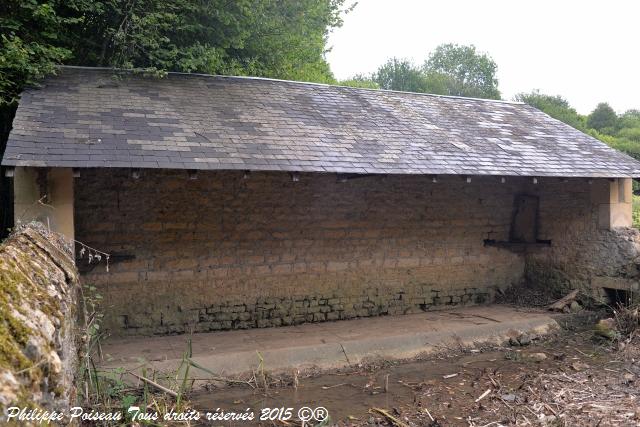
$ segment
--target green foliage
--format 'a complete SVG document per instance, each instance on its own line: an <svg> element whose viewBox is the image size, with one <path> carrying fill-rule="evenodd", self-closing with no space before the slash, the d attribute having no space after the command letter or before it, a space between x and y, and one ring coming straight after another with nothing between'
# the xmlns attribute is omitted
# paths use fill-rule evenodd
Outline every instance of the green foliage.
<svg viewBox="0 0 640 427"><path fill-rule="evenodd" d="M371 76L365 77L361 75L345 81L360 87L372 87L374 82L381 89L402 91L483 98L500 99L500 94L497 87L498 82L495 76L497 68L496 64L488 55L477 53L474 46L465 46L446 44L437 47L421 68L407 59L391 58L377 69Z"/></svg>
<svg viewBox="0 0 640 427"><path fill-rule="evenodd" d="M475 46L471 45L444 44L439 46L429 56L424 65L424 69L427 75L433 78L437 76L438 81L446 83L447 94L452 95L492 99L500 99L500 93L498 89L498 81L496 76L497 64L489 55L477 52Z"/></svg>
<svg viewBox="0 0 640 427"><path fill-rule="evenodd" d="M376 89L380 89L380 86L375 81L368 77L362 74L357 74L349 79L338 81L337 85L359 88Z"/></svg>
<svg viewBox="0 0 640 427"><path fill-rule="evenodd" d="M595 129L590 129L588 133L611 146L639 160L640 160L640 111L631 109L618 117L613 111L614 116L611 116L612 108L603 103L599 105L589 117L591 119L598 110L599 112L596 118L587 122L592 124L594 119L601 124L607 124L599 131ZM602 120L603 116L606 120Z"/></svg>
<svg viewBox="0 0 640 427"><path fill-rule="evenodd" d="M413 92L428 92L427 78L420 68L416 66L410 61L406 59L399 59L394 57L390 59L384 64L380 66L376 72L372 75L372 79L380 88L390 90Z"/></svg>
<svg viewBox="0 0 640 427"><path fill-rule="evenodd" d="M632 109L627 111L619 116L617 123L618 129L629 128L640 128L640 110Z"/></svg>
<svg viewBox="0 0 640 427"><path fill-rule="evenodd" d="M640 124L638 127L630 128L625 128L621 129L618 133L619 136L625 139L632 141L636 143L640 143Z"/></svg>
<svg viewBox="0 0 640 427"><path fill-rule="evenodd" d="M77 19L61 17L57 11L61 6L63 0L4 0L0 8L0 105L12 104L16 102L18 94L24 85L34 84L45 75L52 73L55 69L55 65L70 57L71 51L60 44L59 35L63 32L65 27L75 22Z"/></svg>
<svg viewBox="0 0 640 427"><path fill-rule="evenodd" d="M331 82L333 78L324 57L327 33L331 28L341 25L341 16L344 0L219 0L195 1L187 0L147 0L132 2L103 0L90 2L92 7L83 21L74 26L69 41L75 56L72 62L84 65L151 69L219 74L254 75L300 80Z"/></svg>
<svg viewBox="0 0 640 427"><path fill-rule="evenodd" d="M586 130L586 121L585 117L578 114L576 110L570 106L567 100L558 95L554 96L542 94L537 90L527 93L522 93L518 94L513 98L517 101L523 102L536 108L544 112L554 118L568 124L577 129Z"/></svg>
<svg viewBox="0 0 640 427"><path fill-rule="evenodd" d="M345 0L173 0L146 0L132 1L110 0L6 0L0 8L0 103L14 103L23 86L34 84L42 77L55 71L55 65L61 63L76 65L147 69L152 70L264 76L270 77L331 83L335 81L324 57L328 32L341 24Z"/></svg>
<svg viewBox="0 0 640 427"><path fill-rule="evenodd" d="M542 94L538 90L530 93L523 93L516 95L514 99L528 104L571 126L584 132L596 138L614 148L640 160L640 110L630 110L619 116L615 112L607 103L600 103L592 113L587 117L580 115L569 105L568 101L560 96L553 96Z"/></svg>
<svg viewBox="0 0 640 427"><path fill-rule="evenodd" d="M600 133L593 129L589 129L588 133L598 139L610 146L631 156L640 161L640 144L637 142L628 139L610 135Z"/></svg>
<svg viewBox="0 0 640 427"><path fill-rule="evenodd" d="M590 128L595 129L601 132L605 131L606 133L611 134L617 126L617 120L618 118L614 110L606 103L599 103L592 113L587 117L587 126Z"/></svg>

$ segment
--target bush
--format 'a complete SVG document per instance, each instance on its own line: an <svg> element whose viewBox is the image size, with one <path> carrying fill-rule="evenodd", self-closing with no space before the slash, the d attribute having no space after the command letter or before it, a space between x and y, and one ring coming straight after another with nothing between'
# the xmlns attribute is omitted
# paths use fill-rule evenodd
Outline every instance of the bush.
<svg viewBox="0 0 640 427"><path fill-rule="evenodd" d="M615 327L623 339L632 340L640 329L640 325L639 306L634 306L628 307L620 306L614 310Z"/></svg>

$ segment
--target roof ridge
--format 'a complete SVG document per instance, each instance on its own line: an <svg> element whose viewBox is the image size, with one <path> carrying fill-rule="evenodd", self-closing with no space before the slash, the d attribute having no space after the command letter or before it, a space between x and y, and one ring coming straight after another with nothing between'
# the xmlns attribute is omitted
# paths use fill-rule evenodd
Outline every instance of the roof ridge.
<svg viewBox="0 0 640 427"><path fill-rule="evenodd" d="M339 88L347 89L357 91L363 91L404 94L422 96L457 99L493 103L500 103L518 105L528 105L523 102L510 100L479 98L451 95L445 95L419 92L403 91L387 89L364 88L335 84L291 80L254 76L240 76L182 72L168 71L167 74L171 75L193 77L201 77L245 80L269 81L312 86ZM60 65L57 68L68 69L93 70L107 71L126 72L144 71L144 69L126 69L111 67L99 67Z"/></svg>

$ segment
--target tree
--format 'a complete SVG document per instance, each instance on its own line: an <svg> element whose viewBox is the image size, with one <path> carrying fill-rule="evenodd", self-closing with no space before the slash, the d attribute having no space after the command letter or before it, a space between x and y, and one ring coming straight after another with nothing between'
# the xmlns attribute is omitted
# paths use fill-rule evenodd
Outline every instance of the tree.
<svg viewBox="0 0 640 427"><path fill-rule="evenodd" d="M372 79L372 77L361 74L357 74L349 79L339 81L338 85L358 88L381 89L377 82Z"/></svg>
<svg viewBox="0 0 640 427"><path fill-rule="evenodd" d="M355 3L343 10L345 0L262 0L256 2L264 7L264 11L255 15L253 27L254 31L247 39L242 50L230 52L231 60L241 63L251 63L255 65L249 74L296 80L331 83L336 83L324 56L327 50L327 39L330 29L342 26L342 14L347 13L355 7Z"/></svg>
<svg viewBox="0 0 640 427"><path fill-rule="evenodd" d="M630 109L625 112L619 116L617 123L617 128L622 130L628 128L640 128L640 110L634 109Z"/></svg>
<svg viewBox="0 0 640 427"><path fill-rule="evenodd" d="M498 89L498 81L496 76L497 65L489 55L477 52L475 46L471 45L444 44L439 46L429 56L424 65L424 72L432 78L437 78L446 84L448 94L452 95L496 99L500 99L500 93Z"/></svg>
<svg viewBox="0 0 640 427"><path fill-rule="evenodd" d="M72 29L69 41L75 54L72 63L96 66L113 66L123 68L142 68L172 71L251 75L291 79L330 82L334 80L324 56L328 32L333 28L341 25L344 0L207 0L200 1L184 0L141 0L130 2L107 0L73 0L90 4L91 8L82 21Z"/></svg>
<svg viewBox="0 0 640 427"><path fill-rule="evenodd" d="M540 93L537 89L529 93L522 93L515 95L514 100L526 103L567 124L577 129L586 130L586 121L584 117L577 113L575 109L571 107L568 101L559 95L553 96Z"/></svg>
<svg viewBox="0 0 640 427"><path fill-rule="evenodd" d="M18 0L5 0L0 8L0 105L13 103L17 100L17 96L24 85L32 84L46 75L54 71L56 64L60 63L71 56L71 51L67 48L60 45L59 36L67 26L76 20L60 17L57 11L61 6L61 0L28 1Z"/></svg>
<svg viewBox="0 0 640 427"><path fill-rule="evenodd" d="M497 86L498 82L495 76L497 69L495 62L486 54L477 53L474 46L462 46L451 44L444 44L437 47L425 62L424 66L420 68L407 59L391 58L376 71L371 77L381 88L392 90L428 93L436 94L500 99L500 94Z"/></svg>
<svg viewBox="0 0 640 427"><path fill-rule="evenodd" d="M634 142L636 143L640 143L640 127L635 127L633 128L624 128L619 131L617 135L618 136Z"/></svg>
<svg viewBox="0 0 640 427"><path fill-rule="evenodd" d="M614 110L610 107L608 103L603 102L598 104L591 114L587 117L587 126L596 130L610 134L612 133L617 124L618 117Z"/></svg>
<svg viewBox="0 0 640 427"><path fill-rule="evenodd" d="M640 161L640 111L636 110L629 110L618 117L613 109L606 103L600 103L589 116L587 122L590 127L589 133L612 147L624 152ZM634 182L634 191L637 190L637 186Z"/></svg>
<svg viewBox="0 0 640 427"><path fill-rule="evenodd" d="M328 33L333 28L342 25L342 14L349 10L343 8L345 0L169 0L5 0L0 7L0 103L12 103L24 85L31 84L53 71L58 63L78 65L224 74L247 74L270 77L327 82L335 82L324 56Z"/></svg>
<svg viewBox="0 0 640 427"><path fill-rule="evenodd" d="M407 59L399 59L394 57L389 59L385 64L381 65L378 69L372 76L372 80L376 82L380 88L390 90L414 92L426 92L426 80L424 75L420 69Z"/></svg>
<svg viewBox="0 0 640 427"><path fill-rule="evenodd" d="M378 70L370 77L380 88L391 90L423 93L440 94L448 94L447 89L446 80L443 76L435 74L429 75L417 66L407 59L399 59L394 57L378 68Z"/></svg>

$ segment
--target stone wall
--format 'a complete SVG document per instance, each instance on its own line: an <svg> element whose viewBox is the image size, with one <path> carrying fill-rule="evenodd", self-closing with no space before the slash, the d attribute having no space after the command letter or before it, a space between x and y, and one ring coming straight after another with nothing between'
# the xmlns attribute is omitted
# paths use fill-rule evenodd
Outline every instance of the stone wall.
<svg viewBox="0 0 640 427"><path fill-rule="evenodd" d="M82 266L86 283L97 285L106 302L106 325L113 334L156 334L272 326L390 314L402 314L449 306L493 301L495 290L523 282L562 290L575 287L601 289L603 280L624 277L636 277L637 233L628 229L604 230L598 227L602 222L601 198L613 184L608 180L540 178L536 184L531 178L473 178L470 183L460 177L441 177L435 182L428 176L367 176L340 182L334 174L302 174L296 183L285 173L252 173L246 180L241 172L201 172L192 180L186 171L145 171L139 179L133 179L129 171L117 170L85 170L75 184L76 237L85 243L112 254L110 272L102 265ZM551 241L551 246L487 247L484 240L508 241L516 196L525 194L539 197L538 239Z"/></svg>
<svg viewBox="0 0 640 427"><path fill-rule="evenodd" d="M602 198L608 199L609 189L618 187L616 181L601 179L585 185L583 180L570 180L566 182L559 180L542 180L539 186L528 185L526 192L540 196L540 238L552 240L552 246L546 250L530 253L527 257L526 277L530 286L543 286L548 288L571 289L577 288L596 298L603 297L603 287L612 288L637 292L638 288L640 257L640 232L636 229L628 227L619 227L612 229L604 229L598 225L602 223L602 215L608 214L601 209ZM629 187L627 197L630 202L631 192Z"/></svg>
<svg viewBox="0 0 640 427"><path fill-rule="evenodd" d="M76 238L112 255L109 273L102 264L85 273L85 283L97 285L106 301L106 325L114 335L185 332L295 324L303 322L414 312L444 306L492 301L496 287L506 287L523 279L524 263L523 255L484 245L484 239L508 240L514 195L522 192L525 179L513 179L501 184L499 178L474 178L470 184L460 177L439 178L436 184L427 176L370 176L339 182L334 174L301 174L297 183L287 173L253 173L245 180L241 172L202 172L192 181L185 171L146 171L136 180L125 170L87 170L75 181Z"/></svg>
<svg viewBox="0 0 640 427"><path fill-rule="evenodd" d="M4 241L0 248L0 422L6 421L6 409L12 407L64 411L75 400L75 379L78 357L78 348L76 323L79 297L79 276L73 264L71 245L58 234L49 232L42 224L33 223L21 228Z"/></svg>

